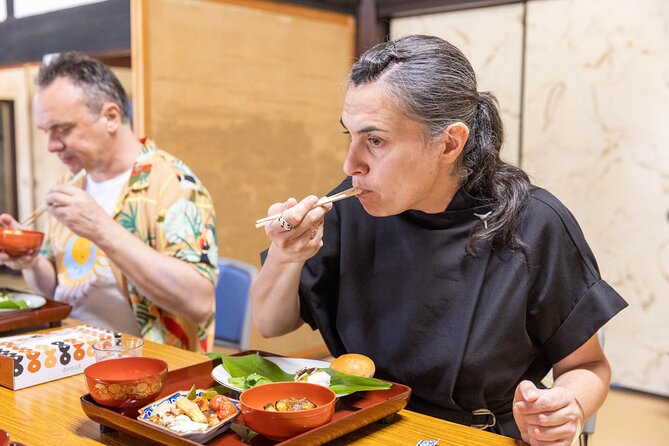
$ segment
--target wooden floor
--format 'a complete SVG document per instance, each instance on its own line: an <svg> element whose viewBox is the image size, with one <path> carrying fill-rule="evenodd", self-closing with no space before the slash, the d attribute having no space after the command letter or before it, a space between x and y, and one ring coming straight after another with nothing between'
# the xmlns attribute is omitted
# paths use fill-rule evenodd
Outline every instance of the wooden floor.
<svg viewBox="0 0 669 446"><path fill-rule="evenodd" d="M602 407L597 414L594 434L590 439L588 446L669 446L669 399L630 391L613 389ZM0 286L23 288L26 286L19 276L10 275L0 272ZM231 353L230 349L226 349L222 352Z"/></svg>

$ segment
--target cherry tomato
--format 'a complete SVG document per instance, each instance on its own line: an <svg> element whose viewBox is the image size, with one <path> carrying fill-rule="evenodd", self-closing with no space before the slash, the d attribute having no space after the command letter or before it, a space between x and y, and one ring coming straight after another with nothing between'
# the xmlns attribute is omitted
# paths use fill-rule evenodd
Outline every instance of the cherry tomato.
<svg viewBox="0 0 669 446"><path fill-rule="evenodd" d="M210 409L215 412L219 410L222 402L229 402L229 400L223 395L215 395L209 402L209 409Z"/></svg>

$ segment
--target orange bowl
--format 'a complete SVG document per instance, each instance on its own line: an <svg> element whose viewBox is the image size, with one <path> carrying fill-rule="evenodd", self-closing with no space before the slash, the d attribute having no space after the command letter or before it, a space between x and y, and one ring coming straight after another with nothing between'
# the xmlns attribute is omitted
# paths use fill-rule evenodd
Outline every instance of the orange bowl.
<svg viewBox="0 0 669 446"><path fill-rule="evenodd" d="M335 411L336 394L328 388L317 384L302 382L279 382L255 386L243 392L239 398L242 416L246 425L254 431L272 440L279 441L295 436L327 423L332 419ZM316 408L307 410L291 412L279 412L263 410L263 406L287 397L305 397L315 404Z"/></svg>
<svg viewBox="0 0 669 446"><path fill-rule="evenodd" d="M40 249L44 237L44 233L36 231L21 229L14 229L6 227L0 227L0 251L5 252L11 256L20 256L30 254L36 250Z"/></svg>
<svg viewBox="0 0 669 446"><path fill-rule="evenodd" d="M145 357L127 357L116 359L111 359L95 363L87 367L84 371L86 385L93 400L104 406L122 409L141 407L156 399L164 384L168 369L167 363L160 359Z"/></svg>

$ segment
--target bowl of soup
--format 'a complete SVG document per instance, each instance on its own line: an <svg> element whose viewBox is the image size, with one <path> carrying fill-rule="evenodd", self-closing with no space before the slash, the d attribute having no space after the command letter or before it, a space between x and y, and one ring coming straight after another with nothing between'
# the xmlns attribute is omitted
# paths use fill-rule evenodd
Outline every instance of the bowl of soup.
<svg viewBox="0 0 669 446"><path fill-rule="evenodd" d="M248 427L268 439L279 441L301 434L312 429L323 425L331 421L335 411L336 394L327 387L317 384L302 382L276 382L253 387L243 392L239 398L243 420Z"/></svg>
<svg viewBox="0 0 669 446"><path fill-rule="evenodd" d="M0 227L0 252L4 252L12 256L21 256L31 254L40 249L44 238L44 232L22 229L16 229L5 227Z"/></svg>

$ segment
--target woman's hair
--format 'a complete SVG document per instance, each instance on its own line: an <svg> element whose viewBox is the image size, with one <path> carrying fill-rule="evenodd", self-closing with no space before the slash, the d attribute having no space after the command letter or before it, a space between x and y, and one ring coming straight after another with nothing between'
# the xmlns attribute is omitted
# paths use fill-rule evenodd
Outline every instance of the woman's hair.
<svg viewBox="0 0 669 446"><path fill-rule="evenodd" d="M440 137L449 125L458 122L465 123L471 132L458 161L455 175L461 179L464 189L472 196L493 203L494 207L485 227L481 225L470 236L468 250L473 253L481 242L490 242L513 249L524 245L517 232L518 223L529 196L530 181L524 171L501 160L499 154L503 140L503 128L495 97L489 92L478 93L476 78L472 66L459 49L441 38L423 35L413 35L376 45L362 55L352 68L348 85L358 86L365 83L380 81L387 93L397 101L409 117L423 126L423 139L427 142Z"/></svg>
<svg viewBox="0 0 669 446"><path fill-rule="evenodd" d="M118 78L114 74L106 65L81 53L75 52L67 52L55 56L49 61L42 64L37 77L37 85L41 88L47 87L59 77L65 77L69 79L84 92L84 100L91 113L96 115L100 113L105 102L112 102L118 105L121 115L122 121L126 123L130 121L128 97Z"/></svg>

